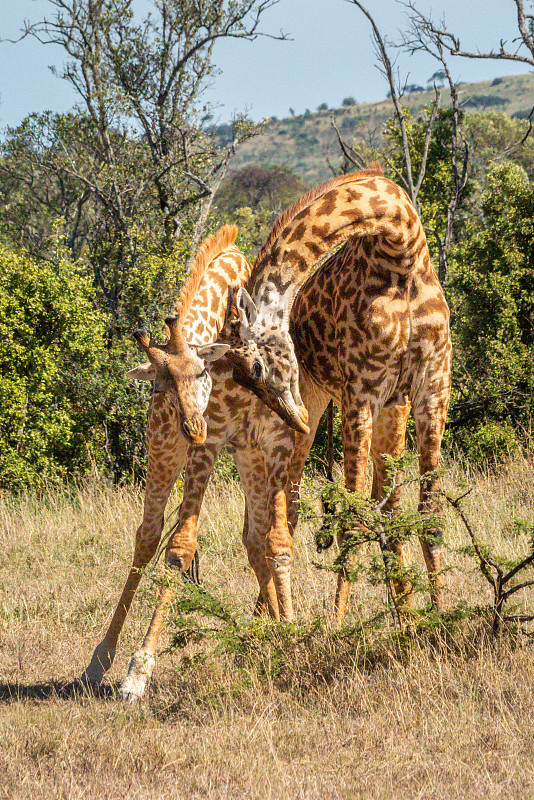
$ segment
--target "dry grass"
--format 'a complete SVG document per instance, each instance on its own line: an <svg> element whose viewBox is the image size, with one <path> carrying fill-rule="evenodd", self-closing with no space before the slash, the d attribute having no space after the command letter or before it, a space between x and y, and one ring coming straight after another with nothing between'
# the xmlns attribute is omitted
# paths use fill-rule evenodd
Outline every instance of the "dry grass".
<svg viewBox="0 0 534 800"><path fill-rule="evenodd" d="M439 633L414 640L409 655L396 649L389 631L337 639L328 628L313 629L312 620L331 609L334 577L315 568L311 531L301 528L296 544L294 583L296 606L305 634L281 633L283 664L271 665L223 652L208 659L181 661L178 655L162 654L149 698L138 706L123 707L113 695L148 622L150 610L143 596L135 601L110 678L98 697L77 694L71 682L80 675L111 614L127 570L133 533L141 512L142 496L134 490L116 490L90 483L69 495L51 490L46 497L0 500L0 598L1 620L0 749L0 798L214 798L411 798L534 798L534 666L528 638L518 643L507 638L497 649L490 644L481 618L465 622L454 635ZM257 591L241 547L242 500L236 485L220 483L208 491L201 536L201 575L205 585L247 618ZM516 460L497 476L474 476L474 492L465 503L468 512L495 552L513 557L527 545L509 526L513 518L534 519L534 465ZM466 560L453 552L447 556L452 569L447 578L449 604L485 604L491 599L481 576L465 572ZM362 581L354 589L349 623L380 609L384 591ZM447 540L454 549L467 541L459 521L447 512ZM453 493L464 476L456 465L444 481ZM407 492L407 503L415 503L414 490ZM411 557L421 560L416 547Z"/></svg>

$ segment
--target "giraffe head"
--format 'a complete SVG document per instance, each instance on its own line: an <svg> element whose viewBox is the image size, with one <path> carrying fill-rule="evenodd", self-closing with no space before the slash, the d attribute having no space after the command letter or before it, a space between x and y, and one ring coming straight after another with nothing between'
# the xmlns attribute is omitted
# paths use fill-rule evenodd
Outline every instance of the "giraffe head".
<svg viewBox="0 0 534 800"><path fill-rule="evenodd" d="M154 392L164 392L179 414L183 434L193 445L201 445L205 442L207 433L206 422L202 416L207 406L212 385L212 381L206 365L220 358L228 351L227 344L213 344L194 347L187 343L180 326L179 317L166 317L168 340L164 345L155 344L145 330L137 330L134 335L140 348L148 357L149 363L130 370L127 374L131 379L154 380Z"/></svg>
<svg viewBox="0 0 534 800"><path fill-rule="evenodd" d="M233 378L236 383L250 390L281 417L292 428L303 433L309 433L307 411L301 400L298 383L298 365L292 341L284 319L285 313L277 292L272 292L272 302L263 302L258 308L244 288L239 288L230 304L230 312L220 338L231 346L226 356L233 369ZM266 298L267 287L264 294Z"/></svg>

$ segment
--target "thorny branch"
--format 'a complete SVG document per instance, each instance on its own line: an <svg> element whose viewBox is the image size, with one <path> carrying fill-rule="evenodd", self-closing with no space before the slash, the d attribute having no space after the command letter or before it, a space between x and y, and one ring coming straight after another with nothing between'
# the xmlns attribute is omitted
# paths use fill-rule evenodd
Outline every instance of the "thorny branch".
<svg viewBox="0 0 534 800"><path fill-rule="evenodd" d="M499 636L503 620L529 621L534 618L530 616L521 617L507 616L503 614L504 605L509 598L518 591L534 585L534 579L524 581L507 589L504 588L517 574L534 563L534 537L531 544L533 550L529 555L517 562L506 572L500 564L483 551L470 523L465 513L461 507L461 501L472 491L470 490L455 499L443 491L439 492L455 510L460 517L469 536L474 551L478 559L481 572L492 587L494 596L493 617L492 629L495 636ZM491 573L492 568L496 574Z"/></svg>

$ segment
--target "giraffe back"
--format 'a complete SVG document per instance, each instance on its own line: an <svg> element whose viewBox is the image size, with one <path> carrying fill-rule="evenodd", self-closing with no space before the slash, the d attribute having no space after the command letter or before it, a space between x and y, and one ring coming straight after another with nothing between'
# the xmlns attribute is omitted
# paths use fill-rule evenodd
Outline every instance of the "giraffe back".
<svg viewBox="0 0 534 800"><path fill-rule="evenodd" d="M290 331L295 346L300 368L320 387L341 402L343 387L349 381L358 382L360 398L379 408L389 402L401 402L404 395L415 399L423 383L431 373L434 384L432 391L436 393L450 383L450 354L449 311L438 279L431 265L426 245L417 265L409 276L391 270L380 241L371 236L350 240L314 272L304 284L296 298L292 309Z"/></svg>
<svg viewBox="0 0 534 800"><path fill-rule="evenodd" d="M226 340L232 346L228 357L233 364L235 379L252 391L296 430L306 432L306 415L298 389L298 365L293 343L289 334L289 316L295 294L321 257L339 244L350 239L357 240L380 270L386 282L412 276L424 265L430 270L427 243L419 217L403 189L381 175L376 165L370 170L340 177L323 185L307 195L280 218L259 254L247 285L252 293L249 304L253 306L253 313L248 315L248 325L242 308L239 327L233 329Z"/></svg>

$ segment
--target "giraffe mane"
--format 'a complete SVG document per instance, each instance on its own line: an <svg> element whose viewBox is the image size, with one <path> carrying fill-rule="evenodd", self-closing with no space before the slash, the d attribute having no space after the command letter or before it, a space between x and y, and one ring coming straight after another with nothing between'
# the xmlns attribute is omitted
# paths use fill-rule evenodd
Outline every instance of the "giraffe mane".
<svg viewBox="0 0 534 800"><path fill-rule="evenodd" d="M209 235L204 239L199 247L196 257L190 268L190 273L185 283L182 287L175 309L183 322L189 312L198 292L201 283L211 262L229 246L234 243L238 233L237 225L225 225L218 230L216 234Z"/></svg>
<svg viewBox="0 0 534 800"><path fill-rule="evenodd" d="M265 242L260 249L255 260L254 267L256 268L266 256L286 226L304 209L312 203L319 197L329 191L355 179L382 175L382 168L378 162L372 162L366 169L343 175L338 176L314 188L297 200L295 204L284 211L275 222Z"/></svg>

